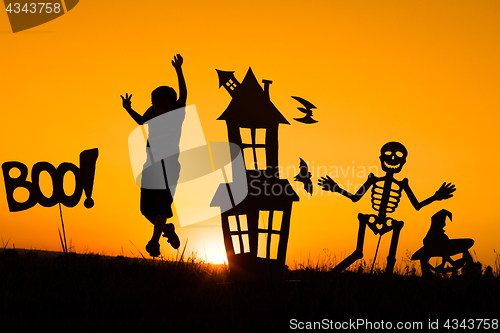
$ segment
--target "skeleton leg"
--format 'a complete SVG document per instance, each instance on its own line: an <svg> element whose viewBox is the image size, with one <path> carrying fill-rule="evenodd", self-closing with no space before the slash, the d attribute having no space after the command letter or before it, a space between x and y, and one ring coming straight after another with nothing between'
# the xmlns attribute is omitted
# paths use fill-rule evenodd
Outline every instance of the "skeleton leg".
<svg viewBox="0 0 500 333"><path fill-rule="evenodd" d="M393 230L389 252L389 254L387 258L387 264L385 273L388 274L392 274L396 260L396 254L399 237L400 232L405 222L393 220L392 221Z"/></svg>
<svg viewBox="0 0 500 333"><path fill-rule="evenodd" d="M336 266L334 267L333 272L339 273L344 270L357 260L363 258L363 247L366 228L369 217L369 215L360 214L358 214L359 225L357 242L357 246L355 251Z"/></svg>

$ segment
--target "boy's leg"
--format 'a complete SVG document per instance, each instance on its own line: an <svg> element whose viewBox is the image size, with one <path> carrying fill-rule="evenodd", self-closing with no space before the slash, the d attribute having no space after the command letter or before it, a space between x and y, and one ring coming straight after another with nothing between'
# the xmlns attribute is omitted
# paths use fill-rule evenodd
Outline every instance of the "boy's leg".
<svg viewBox="0 0 500 333"><path fill-rule="evenodd" d="M146 247L146 249L148 252L152 257L156 257L160 255L159 247L160 249L159 241L162 231L163 233L163 228L167 219L165 215L156 215L154 222L154 226L153 235Z"/></svg>
<svg viewBox="0 0 500 333"><path fill-rule="evenodd" d="M160 215L156 215L154 223L154 228L153 235L151 239L151 242L158 243L164 228L167 219L168 218L164 215L158 214Z"/></svg>
<svg viewBox="0 0 500 333"><path fill-rule="evenodd" d="M179 239L175 231L175 226L171 223L166 224L167 217L161 214L156 216L154 226L153 235L147 247L148 252L153 256L159 256L159 240L162 234L162 232L174 249L178 249L180 245Z"/></svg>
<svg viewBox="0 0 500 333"><path fill-rule="evenodd" d="M173 216L171 208L172 200L169 190L149 190L144 194L152 193L149 197L145 195L141 197L141 210L146 217L153 223L154 227L152 238L147 245L146 248L150 255L154 257L160 255L159 246L159 240L162 234L162 232L174 249L178 249L180 244L178 236L175 233L174 225L171 223L166 224L167 219ZM146 207L153 209L154 213L152 214L146 215Z"/></svg>
<svg viewBox="0 0 500 333"><path fill-rule="evenodd" d="M173 223L168 223L164 225L163 230L163 236L167 238L168 243L172 244L171 245L174 249L178 249L180 245L180 241L176 233L175 232L175 228Z"/></svg>

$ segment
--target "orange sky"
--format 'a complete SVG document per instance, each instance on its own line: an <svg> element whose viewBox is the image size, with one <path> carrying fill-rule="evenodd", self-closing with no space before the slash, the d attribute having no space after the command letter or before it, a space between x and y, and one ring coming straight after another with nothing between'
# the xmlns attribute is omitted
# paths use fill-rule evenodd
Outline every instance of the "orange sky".
<svg viewBox="0 0 500 333"><path fill-rule="evenodd" d="M407 162L397 179L407 178L420 201L432 195L444 181L455 183L458 190L452 199L435 203L416 212L405 197L392 217L405 221L398 248L398 263L420 247L433 214L444 207L454 214L446 229L449 238L474 238L473 258L493 266L500 247L500 219L495 209L498 198L500 160L495 152L499 144L499 114L500 4L496 1L257 1L250 2L210 1L106 0L82 0L70 13L38 27L13 35L5 12L0 13L1 73L0 91L2 115L0 162L21 161L30 168L38 161L47 161L56 166L63 162L77 163L80 151L96 147L100 150L94 187L95 207L85 209L82 202L75 208L62 207L67 236L76 251L112 254L139 255L132 243L143 252L153 228L139 212L139 188L135 185L128 156L127 138L136 126L121 106L120 94L133 93L133 108L142 112L149 108L151 91L162 84L177 87L176 76L170 61L175 53L183 54L189 104L195 104L208 142L228 140L224 122L215 120L231 102L228 92L218 88L216 69L232 71L241 82L250 65L258 80L271 79L271 100L292 125L280 126L279 164L286 170L289 166L298 167L299 156L308 162L315 181L322 175L314 172L322 166L342 185L363 183L367 175L359 171L378 165L380 146L389 141L401 141L409 151ZM341 196L318 193L311 197L299 190L300 201L293 206L287 260L290 265L330 253L340 259L354 250L358 226L356 214L372 212L368 195L355 205ZM57 227L60 223L58 206L47 208L38 205L24 212L9 213L4 190L0 192L0 234L4 242L25 248L60 250ZM182 242L187 241L187 250L209 260L224 248L218 217L202 223L177 229ZM310 126L292 120L300 115L297 102L289 96L301 96L317 106L314 116L319 122ZM367 232L364 251L366 261L372 260L378 237ZM384 266L390 237L384 236L378 256ZM171 257L176 253L162 240L164 254ZM300 190L291 173L282 175ZM46 179L41 190L51 191Z"/></svg>

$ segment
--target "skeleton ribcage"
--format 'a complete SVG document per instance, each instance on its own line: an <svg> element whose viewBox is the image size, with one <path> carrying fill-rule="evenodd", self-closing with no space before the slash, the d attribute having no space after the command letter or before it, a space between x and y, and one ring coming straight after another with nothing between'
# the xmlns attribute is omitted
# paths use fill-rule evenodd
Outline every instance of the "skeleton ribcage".
<svg viewBox="0 0 500 333"><path fill-rule="evenodd" d="M402 188L398 183L394 182L394 180L390 182L390 187L387 188L384 194L384 188L386 184L386 180L381 180L376 182L372 188L372 193L371 200L373 209L381 213L392 213L397 208L401 198Z"/></svg>

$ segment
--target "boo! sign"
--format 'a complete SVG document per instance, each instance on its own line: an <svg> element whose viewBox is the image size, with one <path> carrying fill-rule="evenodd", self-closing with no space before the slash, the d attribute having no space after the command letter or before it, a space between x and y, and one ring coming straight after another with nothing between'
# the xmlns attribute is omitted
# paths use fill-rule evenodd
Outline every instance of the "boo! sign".
<svg viewBox="0 0 500 333"><path fill-rule="evenodd" d="M14 161L4 162L2 166L9 210L13 212L29 209L38 203L45 207L50 207L59 203L67 207L73 207L77 205L84 191L87 197L83 204L87 208L93 207L94 203L93 199L91 198L94 180L96 162L98 157L98 149L94 148L81 152L80 157L80 165L79 167L71 163L65 162L60 164L57 168L47 162L38 162L32 167L31 174L31 181L27 181L28 171L27 166L20 162ZM40 189L39 183L40 173L44 170L51 176L53 192L50 197L46 197ZM71 195L67 195L64 191L63 183L65 175L69 172L73 173L75 180L75 187L74 191ZM29 196L27 200L23 202L16 201L14 197L14 191L18 188L24 188L28 190ZM11 171L16 168L20 173L18 177L11 177Z"/></svg>

